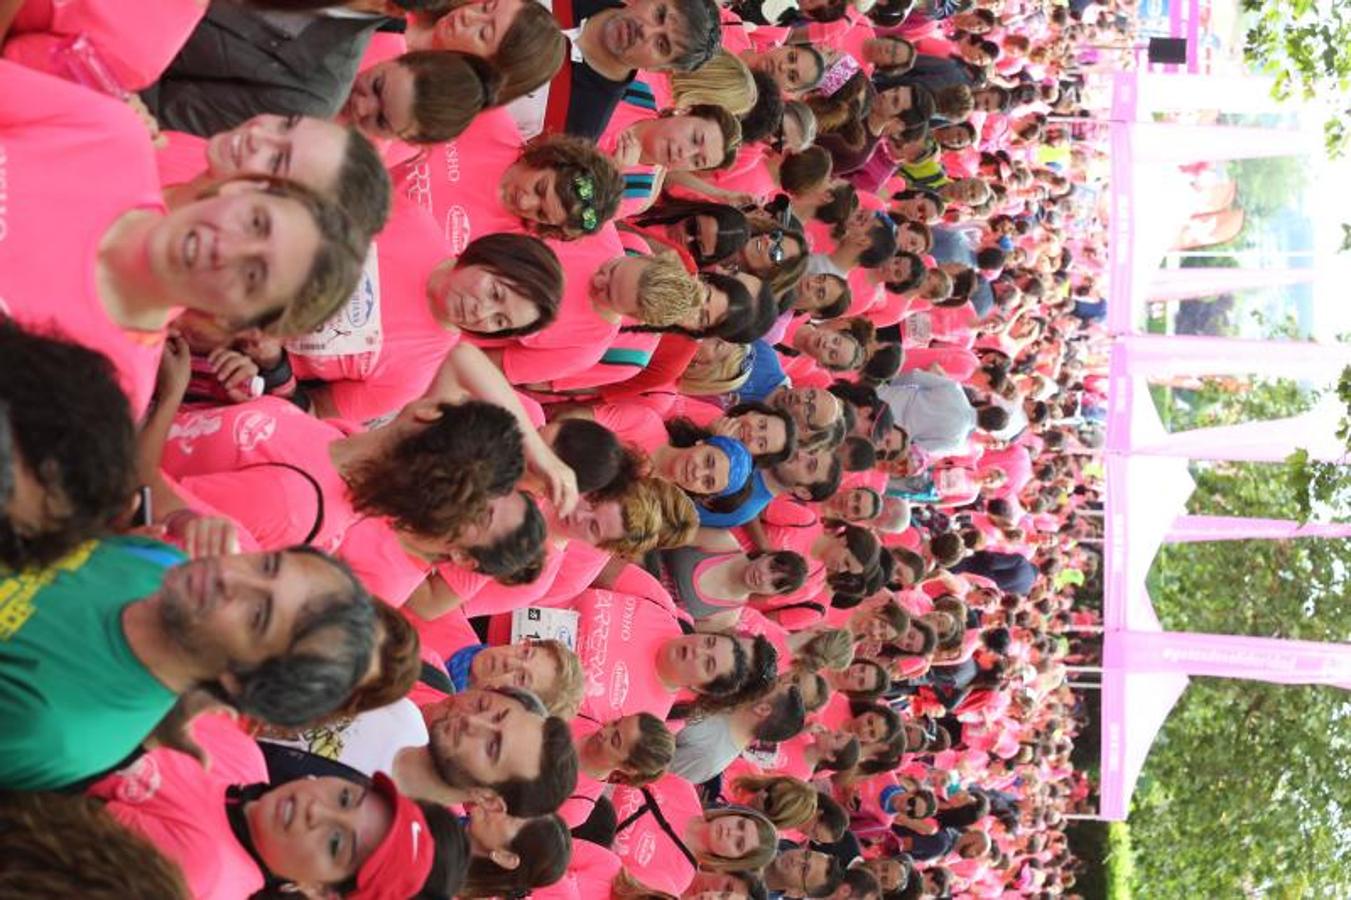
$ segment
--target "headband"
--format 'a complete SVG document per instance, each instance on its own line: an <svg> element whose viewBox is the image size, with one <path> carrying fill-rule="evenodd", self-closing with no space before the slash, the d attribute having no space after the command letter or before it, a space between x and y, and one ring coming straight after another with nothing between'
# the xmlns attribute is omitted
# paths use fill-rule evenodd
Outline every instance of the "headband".
<svg viewBox="0 0 1351 900"><path fill-rule="evenodd" d="M576 173L572 180L573 193L582 203L580 214L581 224L584 232L588 234L594 233L600 225L600 218L594 206L595 190L595 183L593 177L586 173Z"/></svg>
<svg viewBox="0 0 1351 900"><path fill-rule="evenodd" d="M393 808L393 820L387 833L356 874L357 889L346 896L354 900L404 900L421 892L432 870L437 849L425 816L416 803L399 792L393 781L383 773L375 773L371 789L387 799Z"/></svg>
<svg viewBox="0 0 1351 900"><path fill-rule="evenodd" d="M729 496L741 490L750 476L753 464L750 452L743 443L736 439L719 435L707 439L707 443L722 450L729 459L728 486L721 492L713 496L719 497Z"/></svg>

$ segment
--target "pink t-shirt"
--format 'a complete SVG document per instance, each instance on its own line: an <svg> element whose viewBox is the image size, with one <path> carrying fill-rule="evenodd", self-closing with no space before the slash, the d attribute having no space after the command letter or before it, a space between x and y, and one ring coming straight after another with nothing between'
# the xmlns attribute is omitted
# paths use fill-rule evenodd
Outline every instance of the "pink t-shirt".
<svg viewBox="0 0 1351 900"><path fill-rule="evenodd" d="M610 850L588 841L579 839L572 842L572 854L564 877L554 884L546 887L533 889L530 894L533 900L608 900L611 896L613 882L623 866L621 859Z"/></svg>
<svg viewBox="0 0 1351 900"><path fill-rule="evenodd" d="M210 739L205 746L213 755L213 767L207 770L195 759L178 751L160 747L148 752L127 768L105 777L90 788L90 795L107 801L107 810L118 822L146 838L181 867L193 897L199 900L238 900L263 888L265 878L253 858L234 836L226 813L225 790L232 784L266 782L267 770L256 744L241 733L230 739L223 727L209 723ZM194 726L194 733L199 739L207 734L200 724ZM248 746L252 746L252 759L248 759ZM219 771L214 761L220 759Z"/></svg>
<svg viewBox="0 0 1351 900"><path fill-rule="evenodd" d="M595 406L592 411L596 422L613 432L622 442L633 444L649 454L670 442L662 417L648 405L635 400Z"/></svg>
<svg viewBox="0 0 1351 900"><path fill-rule="evenodd" d="M619 823L625 823L648 802L645 793L651 796L655 805L682 843L676 844L651 812L645 812L616 834L612 848L629 872L646 886L678 896L688 887L697 868L687 855L683 842L687 825L693 819L702 817L703 811L697 790L688 781L669 773L643 790L619 785L611 797Z"/></svg>
<svg viewBox="0 0 1351 900"><path fill-rule="evenodd" d="M576 649L586 676L585 697L579 711L603 722L640 712L648 712L664 720L676 698L676 692L668 688L657 673L655 663L658 650L669 640L683 634L677 618L666 608L649 598L599 589L584 590L568 607L581 614Z"/></svg>
<svg viewBox="0 0 1351 900"><path fill-rule="evenodd" d="M395 531L382 518L366 516L359 519L348 528L338 549L338 554L351 568L360 581L371 593L392 606L401 607L432 571L434 565L411 554L402 546Z"/></svg>
<svg viewBox="0 0 1351 900"><path fill-rule="evenodd" d="M348 501L346 485L329 456L329 444L359 430L348 422L315 419L283 399L267 396L232 406L182 411L176 416L164 448L162 467L199 497L243 525L264 548L275 549L303 542L319 521L319 526L310 543L325 551L334 551L357 516Z"/></svg>
<svg viewBox="0 0 1351 900"><path fill-rule="evenodd" d="M402 193L432 215L454 254L459 254L474 237L499 232L523 232L523 223L501 206L498 191L500 177L519 157L523 142L518 128L506 109L499 107L479 114L465 131L456 139L430 147L425 154L396 166L391 170L396 192Z"/></svg>
<svg viewBox="0 0 1351 900"><path fill-rule="evenodd" d="M177 131L165 130L161 132L163 137L163 146L155 148L155 161L161 184L165 187L190 181L205 172L208 167L206 156L207 139L199 136Z"/></svg>
<svg viewBox="0 0 1351 900"><path fill-rule="evenodd" d="M596 779L579 769L577 785L570 796L559 809L558 813L570 827L574 828L583 824L594 810L596 800L602 795L608 785ZM573 736L574 744L579 745L604 727L604 723L585 716L578 716L569 723Z"/></svg>
<svg viewBox="0 0 1351 900"><path fill-rule="evenodd" d="M136 416L144 412L153 390L164 333L126 331L110 318L97 292L96 273L99 245L108 229L124 214L136 209L164 212L148 131L124 103L11 62L0 60L0 171L3 175L4 201L0 211L0 312L29 327L51 328L110 357Z"/></svg>
<svg viewBox="0 0 1351 900"><path fill-rule="evenodd" d="M356 291L341 311L310 333L287 343L296 377L325 380L341 418L366 421L394 412L423 394L449 351L459 342L460 332L447 328L434 317L427 293L427 281L433 270L452 255L440 231L428 214L403 196L396 194L389 222L377 238Z"/></svg>
<svg viewBox="0 0 1351 900"><path fill-rule="evenodd" d="M3 44L3 58L64 78L70 77L59 53L67 42L79 35L85 36L122 89L132 92L146 88L158 79L185 43L207 9L207 0L158 0L148 16L143 0L25 0Z"/></svg>

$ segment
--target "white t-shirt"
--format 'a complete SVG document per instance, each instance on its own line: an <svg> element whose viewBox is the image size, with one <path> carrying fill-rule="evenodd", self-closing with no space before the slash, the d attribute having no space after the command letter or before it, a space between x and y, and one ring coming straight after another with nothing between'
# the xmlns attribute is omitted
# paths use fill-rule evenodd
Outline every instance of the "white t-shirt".
<svg viewBox="0 0 1351 900"><path fill-rule="evenodd" d="M417 706L408 699L401 699L392 704L360 714L345 724L307 729L296 740L280 740L265 738L268 742L296 748L346 765L368 776L378 772L392 772L396 755L404 748L425 746L429 738L423 717Z"/></svg>

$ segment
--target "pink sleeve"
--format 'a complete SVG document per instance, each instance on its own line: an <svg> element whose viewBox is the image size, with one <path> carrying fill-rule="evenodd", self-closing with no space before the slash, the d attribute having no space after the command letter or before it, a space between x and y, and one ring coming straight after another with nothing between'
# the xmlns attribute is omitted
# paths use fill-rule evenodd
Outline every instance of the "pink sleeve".
<svg viewBox="0 0 1351 900"><path fill-rule="evenodd" d="M89 40L99 58L124 90L132 92L146 88L158 79L185 43L205 12L206 4L198 0L162 0L154 5L154 15L145 15L141 0L77 0L51 4L52 15L44 30L12 33L3 45L4 58L64 78L63 66L53 55L72 38L82 34ZM17 24L34 23L30 17L21 17Z"/></svg>

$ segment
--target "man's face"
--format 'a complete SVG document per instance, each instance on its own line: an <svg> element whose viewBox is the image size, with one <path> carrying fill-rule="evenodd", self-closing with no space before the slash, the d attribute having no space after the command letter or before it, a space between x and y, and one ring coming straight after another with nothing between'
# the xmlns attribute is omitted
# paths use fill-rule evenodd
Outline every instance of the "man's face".
<svg viewBox="0 0 1351 900"><path fill-rule="evenodd" d="M674 115L654 120L641 131L642 161L648 164L661 165L671 171L699 171L713 168L723 161L726 150L726 144L721 130L715 121L702 117L687 115Z"/></svg>
<svg viewBox="0 0 1351 900"><path fill-rule="evenodd" d="M550 694L558 678L558 665L553 653L530 640L519 643L487 648L476 655L471 664L472 685L479 688L502 687L512 687L531 691L537 695L546 696Z"/></svg>
<svg viewBox="0 0 1351 900"><path fill-rule="evenodd" d="M889 893L900 890L905 884L905 868L899 861L892 859L876 859L864 861L863 867L876 877L884 893Z"/></svg>
<svg viewBox="0 0 1351 900"><path fill-rule="evenodd" d="M669 0L626 0L625 6L606 18L602 26L601 44L615 60L632 69L643 70L662 70L671 68L677 57L686 49L687 31L685 20Z"/></svg>
<svg viewBox="0 0 1351 900"><path fill-rule="evenodd" d="M620 502L613 500L595 502L583 496L570 516L559 518L552 529L557 536L579 540L595 545L610 541L621 540L626 534Z"/></svg>
<svg viewBox="0 0 1351 900"><path fill-rule="evenodd" d="M791 486L807 486L823 480L830 467L831 451L824 449L810 450L798 448L788 460L774 467L773 471L776 478Z"/></svg>
<svg viewBox="0 0 1351 900"><path fill-rule="evenodd" d="M292 646L295 630L326 594L348 590L347 580L333 564L322 557L306 553L274 552L203 558L183 563L167 571L159 596L160 621L166 633L183 653L192 657L194 666L208 672L249 671L267 660L300 649Z"/></svg>
<svg viewBox="0 0 1351 900"><path fill-rule="evenodd" d="M786 892L798 897L806 897L826 885L829 874L829 858L825 853L799 848L781 851L770 866L769 870L777 884L781 885Z"/></svg>
<svg viewBox="0 0 1351 900"><path fill-rule="evenodd" d="M817 388L784 388L775 392L771 401L775 407L789 413L793 418L800 434L818 431L830 426L840 415L839 399L827 391Z"/></svg>
<svg viewBox="0 0 1351 900"><path fill-rule="evenodd" d="M452 788L490 788L513 779L533 780L540 774L544 719L528 710L517 700L494 691L472 688L448 698L427 711L430 746L438 771Z"/></svg>

